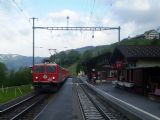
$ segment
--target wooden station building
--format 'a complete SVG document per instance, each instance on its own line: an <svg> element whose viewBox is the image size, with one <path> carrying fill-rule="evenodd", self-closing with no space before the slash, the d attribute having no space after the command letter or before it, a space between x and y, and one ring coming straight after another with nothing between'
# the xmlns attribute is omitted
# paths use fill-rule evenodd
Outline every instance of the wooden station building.
<svg viewBox="0 0 160 120"><path fill-rule="evenodd" d="M114 49L113 53L106 53L95 57L83 63L83 66L85 66L85 73L91 81L95 76L96 81L97 80L116 80L112 82L119 87L124 88L133 92L146 95L153 94L160 96L160 46L145 45L119 45Z"/></svg>
<svg viewBox="0 0 160 120"><path fill-rule="evenodd" d="M118 76L117 79L117 83L115 83L119 86L128 88L132 88L132 91L146 95L153 93L156 91L160 90L160 46L143 46L125 45L119 45L114 50L110 60L111 62L111 67L112 65L115 69L116 68Z"/></svg>
<svg viewBox="0 0 160 120"><path fill-rule="evenodd" d="M111 67L110 64L109 59L110 61L111 54L109 51L108 53L102 54L91 59L87 61L83 62L83 66L85 67L85 73L91 81L95 76L96 81L97 80L108 80L113 79L112 76L113 76L112 72L113 73L110 67Z"/></svg>

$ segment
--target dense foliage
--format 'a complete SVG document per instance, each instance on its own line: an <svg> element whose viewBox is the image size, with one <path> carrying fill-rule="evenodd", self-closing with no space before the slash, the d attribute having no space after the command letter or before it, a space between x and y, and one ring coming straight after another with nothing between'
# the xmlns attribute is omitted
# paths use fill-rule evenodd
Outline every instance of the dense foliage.
<svg viewBox="0 0 160 120"><path fill-rule="evenodd" d="M66 52L63 51L59 53L54 56L54 55L49 58L53 61L54 61L64 67L68 67L75 63L76 62L81 58L81 54L77 51L73 50Z"/></svg>
<svg viewBox="0 0 160 120"><path fill-rule="evenodd" d="M65 67L69 68L72 73L74 74L80 72L80 70L84 70L83 66L82 65L83 62L88 60L94 57L107 52L112 52L114 49L118 44L119 43L114 43L110 45L99 46L95 47L90 50L86 50L85 52L81 53L77 51L73 50L69 51L65 51L61 52L56 55L56 63L57 63L63 66L64 67ZM120 42L120 45L160 45L160 40L155 39L155 40L138 39L134 39L135 38L131 39L125 39ZM53 56L52 57L53 59Z"/></svg>
<svg viewBox="0 0 160 120"><path fill-rule="evenodd" d="M6 65L2 63L0 63L0 85L3 86L1 85L6 86L17 86L27 84L31 84L32 82L32 76L30 68L21 68L17 71L16 72L12 70L9 71L6 67Z"/></svg>
<svg viewBox="0 0 160 120"><path fill-rule="evenodd" d="M56 61L55 62L63 67L68 68L72 74L73 75L74 75L79 72L79 71L83 69L82 65L81 64L84 60L88 60L92 58L93 56L93 55L92 51L88 50L86 51L82 54L79 52L75 50L71 50L69 51L63 51L57 54L50 57L51 62L52 61Z"/></svg>
<svg viewBox="0 0 160 120"><path fill-rule="evenodd" d="M92 48L91 50L86 50L85 52L81 53L75 50L65 51L63 51L59 53L54 56L52 56L49 58L62 66L62 67L69 68L69 69L73 76L74 75L75 75L82 70L84 70L82 63L85 61L87 61L92 58L101 54L108 52L112 52L117 45L119 43L113 43L115 44L107 45L105 46ZM31 84L32 82L32 76L30 68L20 68L18 71L8 70L5 64L1 63L0 64L0 88L3 84L3 86L16 86L26 84ZM155 40L137 39L129 39L131 40L125 39L120 42L121 45L160 45L160 40Z"/></svg>
<svg viewBox="0 0 160 120"><path fill-rule="evenodd" d="M7 76L6 74L7 70L6 66L4 65L6 64L0 63L0 83L2 83L6 80Z"/></svg>

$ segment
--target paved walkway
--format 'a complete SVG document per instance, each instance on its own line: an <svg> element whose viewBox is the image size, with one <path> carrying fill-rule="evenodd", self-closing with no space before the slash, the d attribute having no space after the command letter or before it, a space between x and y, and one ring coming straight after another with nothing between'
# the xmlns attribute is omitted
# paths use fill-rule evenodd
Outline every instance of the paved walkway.
<svg viewBox="0 0 160 120"><path fill-rule="evenodd" d="M75 79L69 78L66 82L62 87L55 97L53 97L53 98L47 106L39 115L36 119L37 120L80 120L82 119L80 113L76 96L75 86ZM151 119L154 120L160 120L160 103L152 101L145 97L140 95L134 94L118 88L116 88L110 83L106 83L104 84L99 84L93 85L97 88L105 93L106 93L107 96L112 96L114 97L109 97L112 101L117 102L117 100L120 101L119 104L124 105L124 107L128 107L130 109L135 108L137 108L132 111L134 112L135 110L139 111L138 114L144 113L141 117L145 119L143 120L152 120L146 116L148 115L149 116L156 119ZM120 103L125 103L125 105Z"/></svg>
<svg viewBox="0 0 160 120"><path fill-rule="evenodd" d="M153 101L148 98L144 96L135 94L130 92L128 92L119 88L115 88L111 83L102 83L94 85L96 87L104 91L108 94L120 100L129 105L133 105L132 106L137 108L141 111L159 120L160 120L160 103L155 101Z"/></svg>
<svg viewBox="0 0 160 120"><path fill-rule="evenodd" d="M77 107L78 105L75 100L76 96L74 92L73 91L73 79L71 78L69 78L62 87L59 91L52 99L46 107L38 116L36 119L37 120L79 120L81 119L79 114L80 112ZM77 106L75 106L76 104Z"/></svg>
<svg viewBox="0 0 160 120"><path fill-rule="evenodd" d="M155 101L153 101L148 98L144 96L135 94L124 90L119 88L115 88L113 84L110 82L106 83L93 84L90 86L94 85L96 89L102 93L105 93L102 95L106 95L106 98L114 103L118 104L120 106L125 108L125 107L129 110L133 112L145 120L160 120L160 103ZM85 83L87 79L86 77L85 77L80 77Z"/></svg>

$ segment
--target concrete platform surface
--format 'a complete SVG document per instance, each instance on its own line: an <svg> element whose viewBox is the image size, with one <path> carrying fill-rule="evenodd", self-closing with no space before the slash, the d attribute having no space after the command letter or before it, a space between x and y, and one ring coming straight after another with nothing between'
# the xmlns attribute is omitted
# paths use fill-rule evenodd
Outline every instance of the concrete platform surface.
<svg viewBox="0 0 160 120"><path fill-rule="evenodd" d="M141 95L135 94L125 90L118 88L116 88L111 82L107 82L105 83L91 84L100 90L106 93L106 95L110 96L112 99L110 100L117 102L115 101L120 101L120 103L125 103L123 104L126 108L127 107L130 109L135 108L136 111L139 111L139 114L143 117L141 118L146 118L148 119L153 118L153 120L160 120L160 103L155 101L153 101L146 97ZM85 76L84 78L80 78L84 81L86 81L86 80ZM149 118L147 118L147 116L149 117L151 117Z"/></svg>
<svg viewBox="0 0 160 120"><path fill-rule="evenodd" d="M36 120L74 120L72 119L76 120L80 120L81 118L80 112L78 106L78 103L77 105L75 98L76 100L76 96L73 88L73 80L75 79L71 78L68 78L68 79L64 84L57 94L51 99L49 103L39 114L35 119ZM75 106L76 104L77 106Z"/></svg>
<svg viewBox="0 0 160 120"><path fill-rule="evenodd" d="M111 83L105 83L107 84L103 84L95 85L95 86L100 89L103 90L109 94L127 103L139 108L144 111L149 113L155 116L159 117L159 120L160 120L160 104L159 102L153 101L146 97L141 95L136 94L129 92L126 91L119 88L115 88Z"/></svg>

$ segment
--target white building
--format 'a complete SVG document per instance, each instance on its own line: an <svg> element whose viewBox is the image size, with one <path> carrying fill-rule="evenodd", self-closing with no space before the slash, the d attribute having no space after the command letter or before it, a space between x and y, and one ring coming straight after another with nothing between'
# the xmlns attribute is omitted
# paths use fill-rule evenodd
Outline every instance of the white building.
<svg viewBox="0 0 160 120"><path fill-rule="evenodd" d="M155 30L148 30L150 31L146 31L144 34L145 39L149 39L150 40L155 39L159 39L160 37L159 33Z"/></svg>

